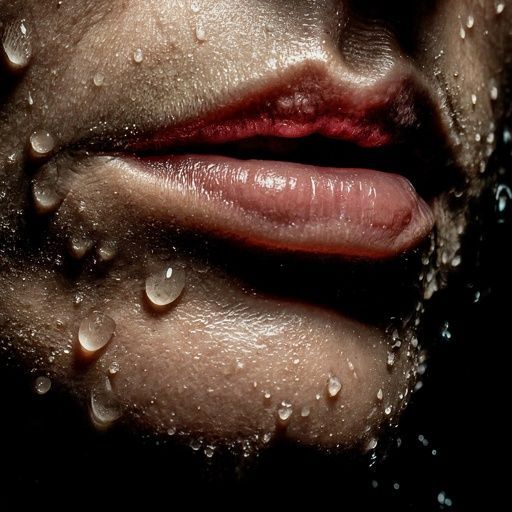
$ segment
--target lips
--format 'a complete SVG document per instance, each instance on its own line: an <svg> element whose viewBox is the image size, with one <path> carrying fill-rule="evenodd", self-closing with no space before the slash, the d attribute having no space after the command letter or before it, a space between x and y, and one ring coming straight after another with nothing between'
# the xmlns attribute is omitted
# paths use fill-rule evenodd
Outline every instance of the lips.
<svg viewBox="0 0 512 512"><path fill-rule="evenodd" d="M121 148L120 163L130 188L144 187L143 193L137 195L142 207L161 220L263 248L373 259L394 257L417 246L432 230L434 222L432 211L407 178L399 174L404 168L382 170L370 167L344 153L348 145L362 154L401 145L421 122L420 104L425 96L421 88L405 78L363 89L340 87L331 77L305 73L287 83L282 81L209 112L201 117L176 126L152 127L130 140L123 139L115 149ZM267 145L294 142L296 149L312 136L346 145L322 155L330 165L302 160L292 151L284 151L275 158ZM257 140L259 151L245 151L244 156L226 154L226 147Z"/></svg>

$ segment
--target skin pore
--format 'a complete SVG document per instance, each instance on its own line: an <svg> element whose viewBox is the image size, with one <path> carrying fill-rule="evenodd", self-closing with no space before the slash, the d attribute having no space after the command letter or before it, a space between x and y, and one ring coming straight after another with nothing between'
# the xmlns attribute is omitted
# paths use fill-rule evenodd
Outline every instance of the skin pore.
<svg viewBox="0 0 512 512"><path fill-rule="evenodd" d="M330 0L184 0L139 2L124 0L0 0L1 69L0 80L0 317L2 364L19 365L30 378L49 377L53 391L65 392L90 413L93 424L101 430L125 424L129 429L177 438L207 456L227 445L255 451L283 438L311 447L374 450L384 426L395 425L413 390L422 349L421 318L430 298L460 263L460 243L468 222L469 205L480 195L489 177L484 172L496 144L507 105L507 67L510 63L512 7L508 1L487 0L425 1L412 12L401 2L350 2ZM133 174L123 158L133 140L145 133L180 125L279 82L284 90L299 90L308 76L316 93L330 83L354 89L354 105L375 100L403 87L404 97L413 81L425 99L422 115L396 106L399 127L408 129L408 145L419 146L425 124L433 127L427 136L434 152L419 179L412 168L409 176L432 209L435 222L434 233L411 252L381 261L354 260L330 254L298 253L227 238L220 228L209 231L185 222L175 201L155 201L149 178ZM147 290L147 277L164 275L168 267L184 272L184 289L169 307L155 307ZM78 329L95 314L109 343L92 353L83 350Z"/></svg>

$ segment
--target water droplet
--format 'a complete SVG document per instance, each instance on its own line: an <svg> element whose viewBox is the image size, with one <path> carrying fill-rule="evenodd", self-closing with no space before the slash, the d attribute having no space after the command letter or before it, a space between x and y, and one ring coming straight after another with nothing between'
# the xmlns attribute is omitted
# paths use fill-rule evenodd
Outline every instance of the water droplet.
<svg viewBox="0 0 512 512"><path fill-rule="evenodd" d="M206 31L203 25L198 23L196 26L195 33L196 38L198 42L202 42L206 41Z"/></svg>
<svg viewBox="0 0 512 512"><path fill-rule="evenodd" d="M31 134L30 139L30 145L33 152L37 155L41 156L45 156L52 152L55 146L55 141L52 135L48 131L44 130L36 130Z"/></svg>
<svg viewBox="0 0 512 512"><path fill-rule="evenodd" d="M498 15L502 13L503 12L505 8L505 4L503 2L499 2L496 6L496 12Z"/></svg>
<svg viewBox="0 0 512 512"><path fill-rule="evenodd" d="M78 260L84 258L88 251L92 248L93 244L92 240L88 239L84 237L75 237L70 240L69 245L69 252L72 257Z"/></svg>
<svg viewBox="0 0 512 512"><path fill-rule="evenodd" d="M95 86L99 87L103 85L104 84L105 76L102 72L97 72L93 77L93 82Z"/></svg>
<svg viewBox="0 0 512 512"><path fill-rule="evenodd" d="M204 450L205 456L208 458L212 458L214 454L215 448L215 447L211 445L207 445Z"/></svg>
<svg viewBox="0 0 512 512"><path fill-rule="evenodd" d="M105 428L109 426L119 419L122 415L122 408L113 390L110 382L108 378L105 378L105 380L91 391L90 400L90 413L93 423L100 428Z"/></svg>
<svg viewBox="0 0 512 512"><path fill-rule="evenodd" d="M114 335L116 325L113 319L109 316L98 311L93 311L90 315L83 319L80 325L78 335L79 343L84 350L90 352L95 352L107 345Z"/></svg>
<svg viewBox="0 0 512 512"><path fill-rule="evenodd" d="M22 68L27 66L30 60L32 53L31 44L29 34L25 20L21 20L8 24L4 31L2 41L2 47L6 57L11 66L15 68Z"/></svg>
<svg viewBox="0 0 512 512"><path fill-rule="evenodd" d="M271 398L271 393L267 391L264 393L264 397L267 401L268 400Z"/></svg>
<svg viewBox="0 0 512 512"><path fill-rule="evenodd" d="M203 441L199 438L198 438L190 441L190 444L189 444L193 451L197 451L201 448L202 442Z"/></svg>
<svg viewBox="0 0 512 512"><path fill-rule="evenodd" d="M272 437L272 434L267 432L267 433L264 434L262 439L264 444L268 444L270 441Z"/></svg>
<svg viewBox="0 0 512 512"><path fill-rule="evenodd" d="M332 398L336 397L340 391L342 387L342 385L338 377L334 376L330 376L327 383L327 389L328 395Z"/></svg>
<svg viewBox="0 0 512 512"><path fill-rule="evenodd" d="M48 377L44 376L39 376L41 377L37 377L35 381L34 388L37 394L42 395L46 394L50 389L52 384L50 379Z"/></svg>
<svg viewBox="0 0 512 512"><path fill-rule="evenodd" d="M392 411L392 407L391 406L387 406L384 411L386 415L390 415Z"/></svg>
<svg viewBox="0 0 512 512"><path fill-rule="evenodd" d="M33 106L34 105L34 101L30 91L28 92L27 101L29 105L29 106Z"/></svg>
<svg viewBox="0 0 512 512"><path fill-rule="evenodd" d="M175 435L177 430L176 426L172 425L167 430L167 435L172 436L174 436Z"/></svg>
<svg viewBox="0 0 512 512"><path fill-rule="evenodd" d="M286 401L282 401L280 406L277 411L279 419L283 422L287 422L290 418L293 412L292 405L292 404Z"/></svg>
<svg viewBox="0 0 512 512"><path fill-rule="evenodd" d="M144 59L144 54L142 49L138 48L134 51L133 55L133 59L135 63L141 63Z"/></svg>
<svg viewBox="0 0 512 512"><path fill-rule="evenodd" d="M377 393L377 398L378 400L382 400L383 398L383 393L382 389L379 389Z"/></svg>
<svg viewBox="0 0 512 512"><path fill-rule="evenodd" d="M303 406L301 410L301 417L305 418L308 417L309 417L311 410L309 406Z"/></svg>
<svg viewBox="0 0 512 512"><path fill-rule="evenodd" d="M447 497L446 493L443 491L442 491L438 493L437 500L439 504L444 506L447 507L451 507L452 505L453 504L451 499Z"/></svg>
<svg viewBox="0 0 512 512"><path fill-rule="evenodd" d="M493 81L491 81L489 92L489 93L491 100L495 101L497 100L499 95L499 91L495 82Z"/></svg>
<svg viewBox="0 0 512 512"><path fill-rule="evenodd" d="M116 375L120 370L120 366L118 362L117 361L113 361L110 365L108 371L110 375Z"/></svg>
<svg viewBox="0 0 512 512"><path fill-rule="evenodd" d="M461 27L460 30L459 34L460 34L461 39L465 39L466 35L466 33L464 27Z"/></svg>
<svg viewBox="0 0 512 512"><path fill-rule="evenodd" d="M34 180L32 187L32 191L35 208L39 213L44 214L55 211L61 203L63 198L58 191L58 180L59 178L57 166L53 165L48 165L43 168L39 174Z"/></svg>
<svg viewBox="0 0 512 512"><path fill-rule="evenodd" d="M497 188L495 193L496 205L496 210L499 224L505 223L507 215L507 211L512 200L512 190L508 186L504 184L500 184Z"/></svg>
<svg viewBox="0 0 512 512"><path fill-rule="evenodd" d="M177 267L168 267L163 270L159 271L147 278L145 288L147 297L153 306L160 307L167 306L174 302L181 294L184 288L186 276L184 269Z"/></svg>
<svg viewBox="0 0 512 512"><path fill-rule="evenodd" d="M452 267L457 267L461 265L462 259L460 255L458 255L454 257L451 262Z"/></svg>
<svg viewBox="0 0 512 512"><path fill-rule="evenodd" d="M117 247L114 241L103 241L97 249L97 253L100 260L104 262L110 261L116 256L117 252Z"/></svg>
<svg viewBox="0 0 512 512"><path fill-rule="evenodd" d="M378 443L378 441L376 438L372 438L368 443L367 448L368 451L373 450L377 447Z"/></svg>
<svg viewBox="0 0 512 512"><path fill-rule="evenodd" d="M477 101L477 97L476 94L472 94L471 97L471 101L473 105L476 105Z"/></svg>
<svg viewBox="0 0 512 512"><path fill-rule="evenodd" d="M197 13L200 11L200 6L198 2L197 1L193 1L192 3L191 1L191 8L192 12Z"/></svg>
<svg viewBox="0 0 512 512"><path fill-rule="evenodd" d="M390 368L391 367L393 366L395 361L395 357L394 353L390 352L388 352L387 357L387 364Z"/></svg>
<svg viewBox="0 0 512 512"><path fill-rule="evenodd" d="M466 24L467 28L469 29L473 28L475 21L474 17L473 15L469 15L467 19Z"/></svg>
<svg viewBox="0 0 512 512"><path fill-rule="evenodd" d="M447 341L451 340L452 336L451 331L450 333L449 323L447 322L445 322L442 329L441 334L441 338L442 336L443 340Z"/></svg>

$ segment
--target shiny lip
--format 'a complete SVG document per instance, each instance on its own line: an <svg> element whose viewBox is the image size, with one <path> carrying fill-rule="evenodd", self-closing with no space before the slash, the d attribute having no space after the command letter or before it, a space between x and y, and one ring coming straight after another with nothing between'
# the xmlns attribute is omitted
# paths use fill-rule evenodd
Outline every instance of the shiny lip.
<svg viewBox="0 0 512 512"><path fill-rule="evenodd" d="M145 187L144 200L151 202L152 215L164 220L267 248L373 259L393 257L417 246L432 230L434 222L432 211L407 179L393 172L384 173L371 167L343 165L327 167L258 159L234 159L219 156L223 145L264 138L295 140L311 136L348 143L362 151L385 150L391 147L411 147L413 138L422 149L422 140L439 140L440 126L425 87L408 75L364 88L341 86L328 75L303 72L290 81L280 82L208 112L200 118L169 127L148 129L144 134L115 142L110 151L122 150L127 177L133 172L145 174L146 179L133 178ZM419 174L421 157L396 169L401 175L408 164ZM437 180L433 171L429 180Z"/></svg>

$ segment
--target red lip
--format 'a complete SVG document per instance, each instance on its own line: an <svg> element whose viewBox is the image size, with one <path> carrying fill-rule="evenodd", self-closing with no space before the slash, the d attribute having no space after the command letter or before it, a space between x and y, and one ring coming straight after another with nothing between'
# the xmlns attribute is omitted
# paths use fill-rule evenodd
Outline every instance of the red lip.
<svg viewBox="0 0 512 512"><path fill-rule="evenodd" d="M234 159L221 156L217 145L268 136L280 139L298 139L315 134L326 138L343 140L361 148L383 148L400 141L406 132L414 129L420 122L418 107L422 94L404 78L361 89L336 86L329 77L305 73L293 80L244 97L191 122L163 130L153 130L123 146L137 153L139 157L125 159L127 175L144 173L144 201L150 201L152 214L163 220L269 248L375 259L395 256L416 246L432 229L434 220L430 209L404 176L356 166L324 166L260 159ZM202 146L203 155L197 154L196 149Z"/></svg>

